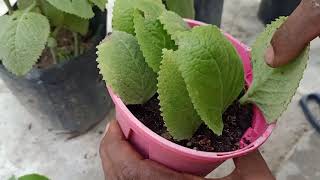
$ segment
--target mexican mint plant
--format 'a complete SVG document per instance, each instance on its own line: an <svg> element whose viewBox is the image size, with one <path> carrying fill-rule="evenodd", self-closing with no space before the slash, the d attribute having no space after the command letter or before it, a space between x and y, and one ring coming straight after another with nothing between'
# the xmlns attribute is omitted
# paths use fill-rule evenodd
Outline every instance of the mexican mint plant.
<svg viewBox="0 0 320 180"><path fill-rule="evenodd" d="M190 28L179 15L165 9L160 0L117 0L114 9L113 27L115 31L98 46L98 65L101 73L108 86L112 88L115 93L119 95L125 104L145 104L157 91L162 116L169 132L176 140L189 139L203 122L216 134L221 135L223 128L222 113L237 99L244 87L244 72L241 60L233 46L216 26L209 25ZM263 55L272 35L278 26L283 22L283 18L267 27L266 31L259 37L253 48L253 62L254 80L252 85L241 99L242 103L252 102L259 106L269 122L273 122L286 107L297 87L302 75L307 59L307 50L292 64L282 68L276 69L269 68L264 62ZM276 104L281 110L276 111L266 108ZM295 73L289 72L291 67ZM281 82L280 86L276 82ZM289 85L284 85L286 81Z"/></svg>
<svg viewBox="0 0 320 180"><path fill-rule="evenodd" d="M9 10L9 14L0 17L0 59L3 65L11 72L17 75L25 75L37 62L45 47L49 47L54 62L56 62L59 54L57 51L57 34L61 28L65 28L69 30L73 33L75 48L75 56L79 55L80 48L79 45L79 34L83 35L87 34L89 25L89 19L93 17L94 15L92 8L96 5L103 11L106 1L106 0L40 0L18 0L16 9L9 4L9 0L4 0Z"/></svg>

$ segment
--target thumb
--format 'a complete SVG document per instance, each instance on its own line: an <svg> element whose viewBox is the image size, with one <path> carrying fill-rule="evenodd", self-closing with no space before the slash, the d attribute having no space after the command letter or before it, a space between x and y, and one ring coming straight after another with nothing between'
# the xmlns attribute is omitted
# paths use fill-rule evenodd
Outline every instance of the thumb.
<svg viewBox="0 0 320 180"><path fill-rule="evenodd" d="M300 54L300 53L308 44L312 40L317 37L320 33L320 0L302 0L302 1L297 8L287 19L275 33L271 41L271 46L267 50L265 56L265 60L268 65L272 67L278 67L287 64Z"/></svg>
<svg viewBox="0 0 320 180"><path fill-rule="evenodd" d="M269 169L267 164L258 150L257 150L245 156L237 158L234 159L234 163L236 167L234 171L229 175L226 177L218 179L209 179L212 180L275 180L270 170Z"/></svg>

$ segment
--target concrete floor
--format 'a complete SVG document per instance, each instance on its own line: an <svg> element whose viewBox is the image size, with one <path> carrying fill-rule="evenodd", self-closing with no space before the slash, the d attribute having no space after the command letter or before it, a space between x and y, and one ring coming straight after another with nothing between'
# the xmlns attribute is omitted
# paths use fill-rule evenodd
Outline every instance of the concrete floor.
<svg viewBox="0 0 320 180"><path fill-rule="evenodd" d="M70 140L66 140L68 135L62 133L60 129L45 118L36 113L31 113L27 111L11 93L0 79L0 179L5 180L13 174L20 175L35 172L44 174L54 180L102 180L103 178L98 151L99 142L107 120L101 123L88 133L80 137ZM320 92L320 44L320 40L312 41L311 59L297 94L294 98L288 109L279 120L277 127L270 138L263 146L261 150L273 173L280 180L316 180L320 179L320 168L319 164L320 142L319 135L313 130L305 119L298 104L299 99L304 95L311 92ZM263 25L257 20L256 16L259 0L226 0L224 10L222 28L250 46L259 32L263 30ZM208 177L220 177L225 175L232 171L233 167L232 162L228 161L221 166L212 174ZM319 111L317 105L312 108Z"/></svg>

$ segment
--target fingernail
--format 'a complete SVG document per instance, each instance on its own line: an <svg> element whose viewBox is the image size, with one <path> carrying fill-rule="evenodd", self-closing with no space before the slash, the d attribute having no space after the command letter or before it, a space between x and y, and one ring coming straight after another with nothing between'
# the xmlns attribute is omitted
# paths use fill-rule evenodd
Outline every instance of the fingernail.
<svg viewBox="0 0 320 180"><path fill-rule="evenodd" d="M265 53L264 59L265 57L265 61L269 66L273 67L275 65L274 58L274 50L271 44L267 49Z"/></svg>

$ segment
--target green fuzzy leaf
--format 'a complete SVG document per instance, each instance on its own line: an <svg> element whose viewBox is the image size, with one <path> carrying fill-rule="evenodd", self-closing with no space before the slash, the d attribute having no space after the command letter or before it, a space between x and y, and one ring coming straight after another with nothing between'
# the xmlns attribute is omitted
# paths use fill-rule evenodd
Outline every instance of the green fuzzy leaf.
<svg viewBox="0 0 320 180"><path fill-rule="evenodd" d="M157 73L159 71L160 67L160 63L162 59L162 49L176 49L174 41L171 40L171 38L163 28L163 25L156 19L145 19L139 10L135 10L134 15L134 26L137 39L146 61L151 68Z"/></svg>
<svg viewBox="0 0 320 180"><path fill-rule="evenodd" d="M105 11L106 7L105 9L105 6L107 2L107 0L90 0L90 2L97 6L97 8L98 6L101 11Z"/></svg>
<svg viewBox="0 0 320 180"><path fill-rule="evenodd" d="M44 15L49 19L51 25L54 26L62 26L70 30L71 31L79 33L82 35L86 35L88 31L89 27L89 21L88 19L84 19L77 16L71 14L65 13L56 8L44 0L40 0L40 5Z"/></svg>
<svg viewBox="0 0 320 180"><path fill-rule="evenodd" d="M229 105L238 97L244 86L244 72L242 63L236 51L229 41L224 36L217 27L209 25L207 26L194 27L191 31L187 31L179 34L178 38L179 38L178 44L179 48L176 52L177 54L177 63L184 79L191 99L197 112L201 118L214 133L221 135L223 128L222 114Z"/></svg>
<svg viewBox="0 0 320 180"><path fill-rule="evenodd" d="M194 19L195 17L194 0L165 0L167 6L169 10L176 12L176 13L185 18L187 18Z"/></svg>
<svg viewBox="0 0 320 180"><path fill-rule="evenodd" d="M18 0L17 3L18 8L19 10L23 10L29 7L34 3L37 1L35 0Z"/></svg>
<svg viewBox="0 0 320 180"><path fill-rule="evenodd" d="M89 20L87 19L83 19L73 15L69 14L65 14L64 17L64 23L63 21L64 27L65 27L71 31L80 33L82 35L86 35L88 33L89 27Z"/></svg>
<svg viewBox="0 0 320 180"><path fill-rule="evenodd" d="M65 13L59 10L53 6L45 0L40 0L38 1L42 10L44 15L49 19L51 25L54 26L62 26L64 21L64 15Z"/></svg>
<svg viewBox="0 0 320 180"><path fill-rule="evenodd" d="M144 15L146 19L152 18L154 19L161 15L161 14L165 9L165 8L161 1L157 0L116 0L115 3L113 13L113 20L112 24L114 29L119 31L123 31L134 35L134 23L133 21L134 9L138 9L144 12Z"/></svg>
<svg viewBox="0 0 320 180"><path fill-rule="evenodd" d="M16 11L13 15L9 16L4 16L0 17L0 21L6 23L1 23L0 38L0 57L4 65L8 70L17 75L25 75L32 67L37 61L42 52L45 47L48 37L50 29L49 23L46 17L41 15L37 13L29 12L24 12Z"/></svg>
<svg viewBox="0 0 320 180"><path fill-rule="evenodd" d="M45 0L47 1L52 5L58 9L64 12L72 14L78 16L82 18L89 19L93 17L94 15L91 4L87 1L89 0Z"/></svg>
<svg viewBox="0 0 320 180"><path fill-rule="evenodd" d="M172 50L164 50L163 60L160 68L158 80L158 91L162 115L166 126L169 132L174 138L179 140L191 138L194 133L198 128L202 122L199 116L194 108L189 96L184 79L183 79L176 63L175 62L177 58Z"/></svg>
<svg viewBox="0 0 320 180"><path fill-rule="evenodd" d="M252 102L256 104L263 112L268 122L271 123L277 120L286 109L297 89L301 80L308 61L309 47L308 47L291 63L282 67L278 68L272 68L267 65L264 60L264 54L275 32L287 18L281 17L270 25L268 25L264 32L258 36L252 48L252 52L253 78L253 82L252 84L246 93L241 99L240 102L244 103L247 102Z"/></svg>
<svg viewBox="0 0 320 180"><path fill-rule="evenodd" d="M18 180L50 180L46 177L41 175L35 174L29 174L31 175L26 175L18 178Z"/></svg>
<svg viewBox="0 0 320 180"><path fill-rule="evenodd" d="M176 40L176 34L180 32L184 32L185 31L190 30L190 28L188 25L180 16L173 12L169 11L164 11L160 17L159 18L159 19L161 23L164 27L168 34L170 34L172 39L175 40Z"/></svg>
<svg viewBox="0 0 320 180"><path fill-rule="evenodd" d="M148 101L155 93L157 88L156 83L157 85L157 74L153 72L151 68L147 64L144 59L139 47L138 43L135 37L127 33L123 32L114 31L111 36L108 36L107 39L98 46L98 66L102 75L108 86L110 86L121 98L126 104L142 104Z"/></svg>

